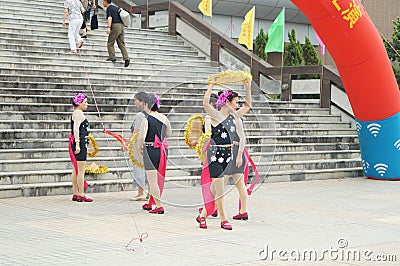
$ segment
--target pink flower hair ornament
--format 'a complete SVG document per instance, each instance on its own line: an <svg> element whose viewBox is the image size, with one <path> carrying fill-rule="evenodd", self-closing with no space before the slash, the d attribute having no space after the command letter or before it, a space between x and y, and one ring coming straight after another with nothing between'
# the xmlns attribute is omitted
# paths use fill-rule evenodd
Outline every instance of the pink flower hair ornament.
<svg viewBox="0 0 400 266"><path fill-rule="evenodd" d="M227 100L229 100L229 96L233 95L232 94L232 92L227 90L223 90L225 91L220 95L219 96L217 101L215 105L218 110L220 107L225 105Z"/></svg>
<svg viewBox="0 0 400 266"><path fill-rule="evenodd" d="M82 93L79 93L75 95L72 99L73 103L77 106L84 101L85 98L87 98L86 94Z"/></svg>
<svg viewBox="0 0 400 266"><path fill-rule="evenodd" d="M159 96L156 94L154 94L155 99L155 103L158 109L159 107L160 109L161 103Z"/></svg>

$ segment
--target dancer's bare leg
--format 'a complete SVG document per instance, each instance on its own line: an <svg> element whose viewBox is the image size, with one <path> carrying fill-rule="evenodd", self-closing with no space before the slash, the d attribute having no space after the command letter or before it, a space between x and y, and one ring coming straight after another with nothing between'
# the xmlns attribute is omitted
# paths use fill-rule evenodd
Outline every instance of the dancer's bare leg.
<svg viewBox="0 0 400 266"><path fill-rule="evenodd" d="M73 167L72 173L72 177L73 193L75 195L79 195L78 192L78 188L77 177L75 167Z"/></svg>
<svg viewBox="0 0 400 266"><path fill-rule="evenodd" d="M248 196L246 187L244 183L243 176L243 174L239 173L238 174L234 174L232 177L235 185L238 190L241 203L241 207L239 213L242 214L246 212L247 212L247 202Z"/></svg>
<svg viewBox="0 0 400 266"><path fill-rule="evenodd" d="M77 161L78 167L77 184L78 190L76 195L83 196L84 196L84 177L85 171L86 161Z"/></svg>
<svg viewBox="0 0 400 266"><path fill-rule="evenodd" d="M225 184L224 178L212 178L212 183L214 187L215 192L214 193L215 203L220 215L221 221L223 221L227 220L224 208L224 182Z"/></svg>
<svg viewBox="0 0 400 266"><path fill-rule="evenodd" d="M148 180L149 188L150 195L152 195L154 199L157 206L157 208L163 206L161 205L160 196L160 190L158 184L157 170L146 170L146 175Z"/></svg>

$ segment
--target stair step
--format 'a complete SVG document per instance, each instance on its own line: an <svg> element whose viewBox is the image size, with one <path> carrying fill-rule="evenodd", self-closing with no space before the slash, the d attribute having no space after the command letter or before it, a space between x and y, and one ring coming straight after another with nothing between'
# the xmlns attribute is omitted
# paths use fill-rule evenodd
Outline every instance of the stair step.
<svg viewBox="0 0 400 266"><path fill-rule="evenodd" d="M132 63L135 63L135 57L144 60L148 60L145 62L156 62L160 60L172 60L175 62L183 62L197 60L203 60L206 58L195 53L185 54L172 54L165 52L161 54L154 50L148 50L144 52L137 51L133 50L134 51L128 51L130 58L133 60ZM12 49L16 47L5 48L0 46L0 50L2 55L6 55L15 57L19 58L25 56L41 56L45 55L52 58L64 57L66 56L72 59L77 59L83 61L78 54L69 54L67 45L61 50L44 51L28 50L18 50ZM99 52L84 50L83 49L81 53L83 57L89 57L95 60L102 60L104 61L109 57L106 51ZM117 62L113 63L109 63L109 65L113 65L115 67L119 61L122 61L121 55L117 52L116 56Z"/></svg>
<svg viewBox="0 0 400 266"><path fill-rule="evenodd" d="M334 179L362 177L363 173L362 167L351 167L347 168L327 169L310 170L298 171L271 171L267 173L264 172L260 173L260 176L267 176L267 180L264 182L283 182L313 180Z"/></svg>
<svg viewBox="0 0 400 266"><path fill-rule="evenodd" d="M260 172L261 181L266 182L284 182L291 181L314 180L323 178L328 179L335 178L358 177L362 176L362 167L357 167L353 168L332 169L280 172L279 171L264 173L266 172ZM39 196L46 196L72 194L72 186L71 182L60 182L56 183L39 183L19 185L0 185L0 198ZM87 191L89 193L102 192L113 192L122 190L122 184L126 191L132 190L132 178L125 178L121 179L102 180L94 181L88 181L89 187ZM181 184L183 186L199 186L200 182L200 176L182 176L180 177L166 178L165 188L176 186L177 184ZM61 173L52 172L47 174L53 175ZM92 175L88 173L87 177L90 178ZM252 193L257 193L257 188ZM71 173L66 173L64 174L68 175ZM35 174L27 174L31 176ZM109 169L112 171L115 169Z"/></svg>
<svg viewBox="0 0 400 266"><path fill-rule="evenodd" d="M64 174L64 179L60 179L58 175L43 177L40 173L59 171L71 174L72 165L68 158L58 158L45 160L39 159L30 159L8 160L2 165L0 165L2 171L0 174L0 185L25 184L35 183L62 182L70 180L70 176ZM347 168L361 167L361 158L338 158L298 160L275 161L273 155L264 157L261 163L257 158L253 158L259 172L268 171L301 171L317 169L324 169ZM175 177L189 174L194 175L200 175L201 171L201 165L199 160L194 158L191 159L187 158L186 164L178 164L178 160L168 160L166 177ZM110 168L118 167L118 171L129 175L131 166L127 159L122 157L119 158L105 157L97 159L97 158L91 158L86 162L89 165L94 162L98 165L104 165ZM99 179L109 179L111 174L101 174L95 176Z"/></svg>
<svg viewBox="0 0 400 266"><path fill-rule="evenodd" d="M0 22L2 23L3 27L1 31L4 37L12 39L24 39L41 40L43 41L48 40L67 39L67 30L60 30L59 21L54 22L50 22L50 25L44 26L39 23L37 27L35 25L36 21L31 24L26 26L22 25L15 26L16 23L0 17ZM126 43L135 42L135 43L141 40L151 43L174 44L179 44L184 45L185 42L180 37L169 35L164 33L160 34L152 34L154 31L146 31L135 29L125 29L126 34L125 39ZM98 41L102 42L106 38L105 31L105 25L103 30L88 30L87 42L99 45ZM33 34L25 33L25 29L29 29L35 33ZM49 28L54 31L49 32ZM24 32L23 36L20 32Z"/></svg>
<svg viewBox="0 0 400 266"><path fill-rule="evenodd" d="M292 129L296 130L305 129L320 129L318 130L327 129L331 130L346 129L350 129L351 125L350 122L346 123L344 122L300 121L274 121L271 127L272 130L281 130ZM31 129L35 128L50 129L70 129L70 120L48 120L40 121L39 125L37 120L4 120L0 119L0 129ZM127 126L130 126L132 119L120 120L104 120L100 121L98 119L91 119L90 122L91 128L103 128L104 125L107 128L114 128L119 127L124 124L127 130ZM252 120L250 121L246 120L244 123L245 130L248 132L262 131L263 129L261 122ZM183 121L171 121L171 127L183 131L185 128L187 120Z"/></svg>
<svg viewBox="0 0 400 266"><path fill-rule="evenodd" d="M270 122L287 121L320 121L335 122L340 120L340 116L325 115L317 114L312 115L304 114L260 114L248 113L246 117L245 123L254 121L258 123ZM58 120L68 120L71 115L71 111L50 112L42 111L37 111L34 113L27 111L10 111L6 110L4 111L0 111L0 115L1 119L9 119L22 120L25 118L36 120L49 120L53 119ZM127 112L109 112L101 111L100 115L103 120L109 119L110 120L120 120L122 119L128 123L132 121L134 112L131 116L127 116ZM175 119L176 117L189 119L191 114L184 113L176 114L169 113L167 117L171 120ZM99 119L99 112L86 112L85 114L89 121L94 121Z"/></svg>
<svg viewBox="0 0 400 266"><path fill-rule="evenodd" d="M10 55L10 53L2 53L0 56L0 66L5 67L5 65L1 62L7 62L6 64L18 67L45 67L49 65L62 66L66 65L71 66L82 67L82 59L79 57L72 56L68 54L60 54L56 57L53 57L51 53L47 56L38 54L36 55L25 55L16 57L15 54ZM142 69L151 69L158 68L158 70L165 69L179 70L184 68L189 69L192 67L205 68L219 68L215 63L205 62L201 58L198 60L185 60L184 63L180 59L173 56L166 58L153 56L150 58L143 54L132 59L132 63L135 63L135 68ZM107 55L102 53L97 55L92 55L90 61L85 61L85 66L90 67L109 67L111 63L106 61Z"/></svg>
<svg viewBox="0 0 400 266"><path fill-rule="evenodd" d="M164 84L168 83L172 86L177 84L186 83L196 83L203 82L207 79L209 75L204 74L196 76L188 76L176 77L160 75L154 76L136 76L135 79L129 78L129 75L125 75L125 76L118 79L121 84L125 84L127 86L138 88L144 83L150 83L152 82ZM6 70L0 70L0 79L4 81L15 82L17 78L23 82L31 81L36 82L44 82L71 83L75 83L75 86L89 85L87 78L85 73L75 73L76 76L71 75L69 76L42 76L30 74L23 75L21 74L16 77L15 74L18 74L19 71L13 74L3 74L3 72L10 72ZM90 76L91 83L92 87L96 87L94 84L102 83L104 85L113 85L115 81L112 77L105 77L100 75L96 75L96 77ZM123 63L119 63L122 69Z"/></svg>
<svg viewBox="0 0 400 266"><path fill-rule="evenodd" d="M299 144L324 143L328 144L333 143L354 144L358 144L358 135L324 135L318 136L290 135L288 136L246 136L246 143L257 145L271 144ZM33 135L29 136L29 138L11 139L0 139L0 149L23 148L51 148L66 147L67 139L67 134L64 134L64 137L60 138L38 138ZM107 139L103 137L99 137L95 136L98 145L103 147L114 146L120 146L117 141L111 141L109 145ZM173 137L169 138L169 145L185 145L182 138ZM99 136L103 136L102 132Z"/></svg>

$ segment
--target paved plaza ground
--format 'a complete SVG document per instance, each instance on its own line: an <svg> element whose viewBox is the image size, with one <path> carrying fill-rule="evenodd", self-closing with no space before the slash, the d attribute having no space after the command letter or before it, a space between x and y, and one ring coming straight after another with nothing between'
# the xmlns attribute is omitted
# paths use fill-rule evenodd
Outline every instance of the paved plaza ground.
<svg viewBox="0 0 400 266"><path fill-rule="evenodd" d="M88 195L94 198L94 203L72 203L70 195L42 197L0 199L0 265L228 265L400 265L400 182L377 181L361 178L349 179L279 183L267 183L260 186L249 199L249 221L230 221L233 226L233 231L225 231L219 227L219 218L207 218L208 229L199 229L195 219L201 198L200 187L169 188L164 191L165 207L165 215L150 214L140 208L142 202L134 202L126 200L136 192L103 193ZM227 193L226 206L229 217L237 213L238 192L234 189ZM141 244L136 238L139 234L148 235Z"/></svg>

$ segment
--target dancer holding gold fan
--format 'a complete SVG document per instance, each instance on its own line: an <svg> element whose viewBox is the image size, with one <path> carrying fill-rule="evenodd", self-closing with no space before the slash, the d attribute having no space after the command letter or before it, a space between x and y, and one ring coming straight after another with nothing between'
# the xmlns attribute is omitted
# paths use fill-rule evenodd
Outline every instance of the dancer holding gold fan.
<svg viewBox="0 0 400 266"><path fill-rule="evenodd" d="M239 213L233 217L233 219L248 220L247 207L247 195L251 193L251 189L246 189L248 178L248 166L247 162L250 161L257 176L258 176L257 170L246 149L243 150L245 154L241 156L243 163L239 168L233 163L226 169L225 176L225 186L230 176L232 176L235 185L238 190L240 196ZM241 118L251 110L251 83L252 77L250 73L243 71L235 71L229 70L227 71L221 72L215 76L209 78L208 83L211 84L213 78L215 83L215 84L222 85L229 83L233 83L242 82L246 90L246 98L243 106L236 110L236 115ZM193 115L187 124L185 131L185 140L190 148L189 142L192 146L195 142L197 155L204 161L205 147L210 137L210 133L204 133L196 140L190 139L191 133L191 127L193 127L193 122L191 123L191 119L197 119L197 115ZM234 132L231 136L233 145L233 162L237 161L239 142L239 136ZM208 125L210 122L207 115L203 120L205 121L204 126L207 132ZM215 106L215 102L214 100L215 94L211 94L209 103ZM216 209L211 215L214 217L218 217L218 212ZM217 94L217 99L225 92L221 91ZM203 207L198 210L201 212ZM254 186L255 185L251 185L250 188Z"/></svg>
<svg viewBox="0 0 400 266"><path fill-rule="evenodd" d="M227 90L220 94L218 100L215 105L216 109L210 102L210 97L214 86L217 82L216 76L212 76L203 100L203 104L205 111L211 116L211 129L206 128L205 135L210 136L210 140L205 148L207 154L204 161L201 180L205 208L203 208L200 214L196 219L202 229L207 228L206 219L207 215L211 215L217 208L220 213L221 221L221 228L228 230L232 230L232 226L227 219L224 210L224 199L225 173L234 163L237 168L241 167L243 163L242 156L245 142L242 121L239 117L236 111L238 98L238 93ZM233 134L237 134L239 141L239 145L236 160L233 162L233 142L232 138Z"/></svg>
<svg viewBox="0 0 400 266"><path fill-rule="evenodd" d="M69 138L69 152L71 160L73 164L72 178L73 190L74 194L72 198L73 201L84 202L92 202L94 199L89 198L84 195L85 182L84 178L87 155L88 133L89 122L85 117L83 111L87 110L88 106L87 97L84 93L78 93L72 98L72 102L74 109L71 119L71 134Z"/></svg>

